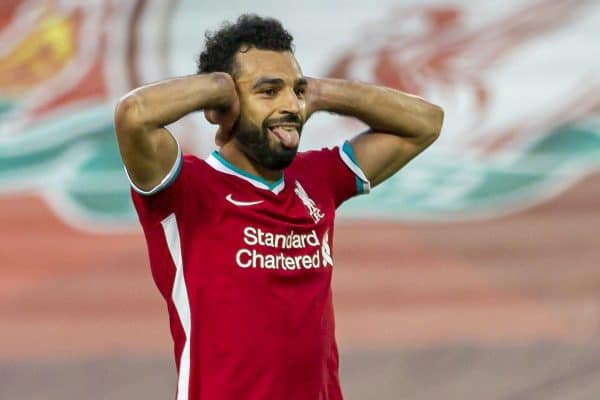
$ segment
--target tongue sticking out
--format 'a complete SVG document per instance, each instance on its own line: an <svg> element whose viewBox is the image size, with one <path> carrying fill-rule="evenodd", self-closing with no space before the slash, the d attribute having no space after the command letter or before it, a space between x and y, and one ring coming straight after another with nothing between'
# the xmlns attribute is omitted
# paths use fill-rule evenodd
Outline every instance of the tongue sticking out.
<svg viewBox="0 0 600 400"><path fill-rule="evenodd" d="M297 147L299 142L299 134L297 129L293 127L272 127L268 129L279 138L281 142L285 147L292 148Z"/></svg>

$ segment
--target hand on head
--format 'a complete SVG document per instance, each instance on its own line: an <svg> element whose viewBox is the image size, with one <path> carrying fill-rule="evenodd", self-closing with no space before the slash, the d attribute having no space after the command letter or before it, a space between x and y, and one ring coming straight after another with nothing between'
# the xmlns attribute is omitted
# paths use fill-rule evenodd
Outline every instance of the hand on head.
<svg viewBox="0 0 600 400"><path fill-rule="evenodd" d="M217 146L221 146L227 142L232 136L232 129L239 117L240 111L240 103L237 94L237 90L233 90L233 94L230 103L227 107L220 108L206 109L204 110L205 118L212 124L219 126L215 136L215 142Z"/></svg>
<svg viewBox="0 0 600 400"><path fill-rule="evenodd" d="M318 104L317 104L320 94L319 80L315 78L305 77L308 84L305 91L305 118L304 123L310 118L312 114L318 111Z"/></svg>

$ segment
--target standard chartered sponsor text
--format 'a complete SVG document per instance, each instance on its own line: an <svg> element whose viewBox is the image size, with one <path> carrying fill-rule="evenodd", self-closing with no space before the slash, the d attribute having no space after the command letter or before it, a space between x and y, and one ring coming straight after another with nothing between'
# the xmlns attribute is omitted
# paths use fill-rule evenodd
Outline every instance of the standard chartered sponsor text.
<svg viewBox="0 0 600 400"><path fill-rule="evenodd" d="M287 234L274 234L270 232L264 232L261 228L247 227L244 230L244 242L248 245L252 246L257 244L262 246L285 249L293 249L304 248L308 245L317 247L320 244L316 233L313 229L309 234L300 234L293 231Z"/></svg>
<svg viewBox="0 0 600 400"><path fill-rule="evenodd" d="M307 233L297 233L292 231L287 234L282 234L263 231L262 229L253 227L246 227L243 232L244 236L243 241L249 247L238 250L235 257L237 266L244 269L249 268L272 269L287 270L291 271L303 269L314 269L331 266L331 257L329 253L329 246L325 243L321 243L314 229ZM274 254L265 254L253 246L259 246L285 250L314 248L314 251L308 254L294 255L284 251ZM324 235L324 240L327 240L328 235ZM327 254L321 254L325 251Z"/></svg>

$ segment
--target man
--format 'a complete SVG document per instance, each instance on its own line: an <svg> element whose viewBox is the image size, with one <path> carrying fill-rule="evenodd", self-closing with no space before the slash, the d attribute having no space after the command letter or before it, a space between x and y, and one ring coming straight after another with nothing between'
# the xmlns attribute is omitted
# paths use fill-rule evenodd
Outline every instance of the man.
<svg viewBox="0 0 600 400"><path fill-rule="evenodd" d="M207 37L206 50L200 55L198 75L172 79L136 89L124 97L117 106L115 120L120 151L133 188L133 200L146 236L153 277L168 306L178 374L177 400L342 400L338 376L338 354L335 341L331 286L334 210L344 201L384 181L435 140L442 126L443 110L417 97L387 88L346 81L304 77L293 54L292 38L276 20L243 14L235 24L227 24ZM326 111L356 117L371 128L335 149L296 153L304 122L316 111ZM197 110L203 110L207 119L218 126L216 141L220 148L204 161L190 155L182 156L177 143L165 126Z"/></svg>

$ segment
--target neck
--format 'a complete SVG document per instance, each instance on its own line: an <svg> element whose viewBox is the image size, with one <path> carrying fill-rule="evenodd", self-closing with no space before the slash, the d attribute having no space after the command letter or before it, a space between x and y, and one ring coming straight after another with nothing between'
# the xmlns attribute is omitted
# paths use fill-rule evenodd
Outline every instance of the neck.
<svg viewBox="0 0 600 400"><path fill-rule="evenodd" d="M223 158L236 167L250 174L254 175L272 183L280 179L282 175L282 170L272 170L263 167L250 158L236 145L235 140L230 140L220 148L219 153Z"/></svg>

